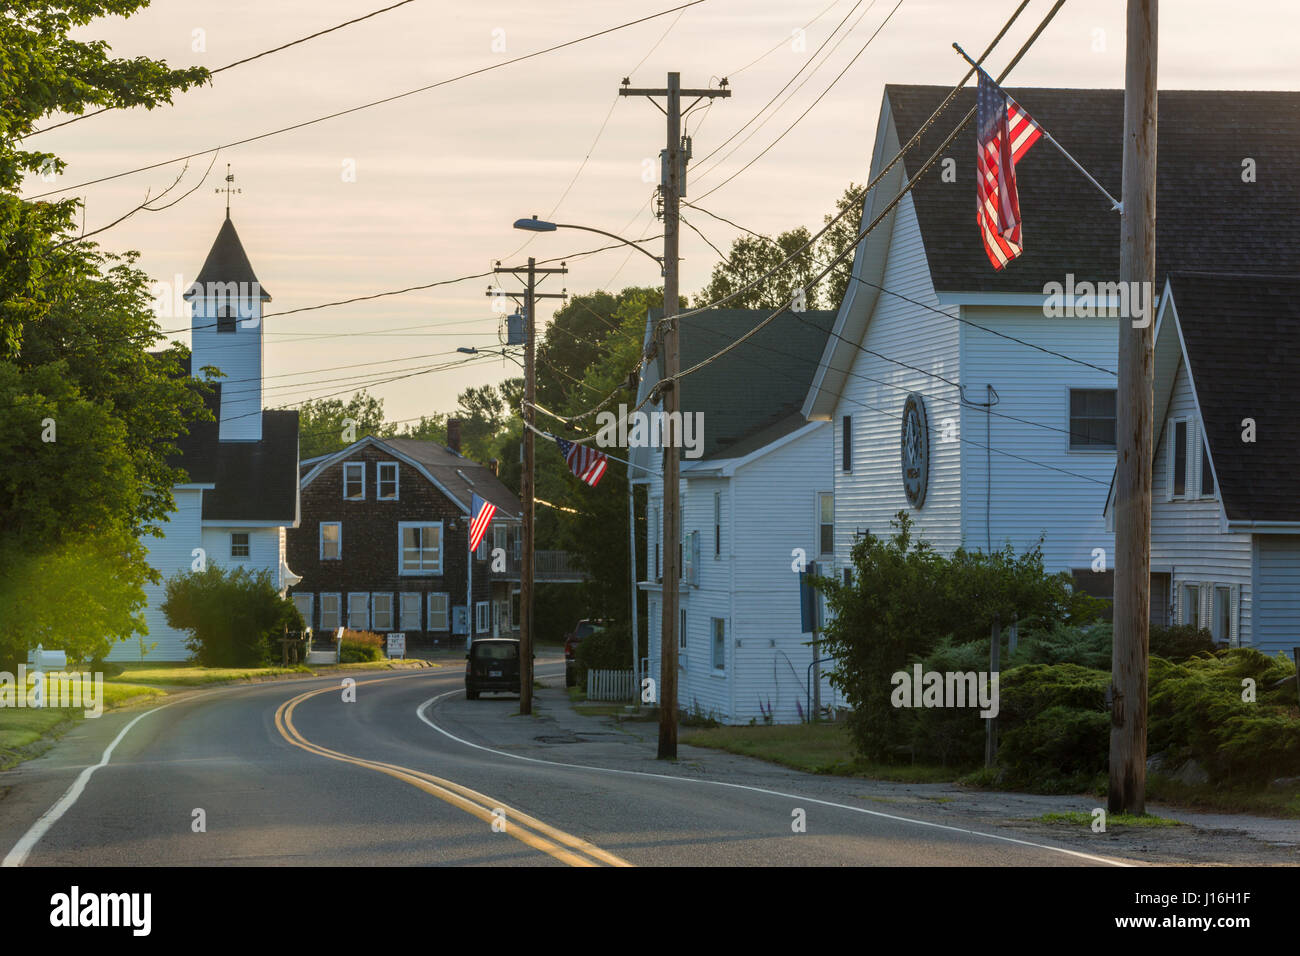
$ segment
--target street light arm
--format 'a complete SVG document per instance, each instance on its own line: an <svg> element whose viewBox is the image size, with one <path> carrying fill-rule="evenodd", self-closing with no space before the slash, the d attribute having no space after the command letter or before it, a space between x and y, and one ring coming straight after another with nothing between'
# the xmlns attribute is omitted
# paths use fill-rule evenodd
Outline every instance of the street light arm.
<svg viewBox="0 0 1300 956"><path fill-rule="evenodd" d="M664 273L664 259L648 251L635 242L608 231L593 227L574 224L554 223L539 220L535 217L531 219L520 219L515 222L514 227L526 231L553 231L560 228L573 229L595 233L615 240L640 252L653 260L660 266L661 277Z"/></svg>

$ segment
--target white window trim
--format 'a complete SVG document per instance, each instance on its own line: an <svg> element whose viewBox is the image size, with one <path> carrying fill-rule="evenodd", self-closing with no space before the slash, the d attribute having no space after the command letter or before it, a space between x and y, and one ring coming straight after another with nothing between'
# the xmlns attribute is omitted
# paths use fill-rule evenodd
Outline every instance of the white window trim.
<svg viewBox="0 0 1300 956"><path fill-rule="evenodd" d="M369 601L371 628L372 630L393 631L398 629L394 625L394 615L393 592L371 592ZM389 619L387 627L379 627L376 617L375 597L387 597L388 601L388 617Z"/></svg>
<svg viewBox="0 0 1300 956"><path fill-rule="evenodd" d="M348 501L363 501L366 497L366 472L365 463L364 459L359 461L354 461L344 462L342 466L342 490L343 500ZM353 466L358 466L361 470L361 493L359 497L350 497L347 492L348 488L348 469Z"/></svg>
<svg viewBox="0 0 1300 956"><path fill-rule="evenodd" d="M251 537L251 533L246 531L240 532L232 532L230 534L230 557L232 561L247 561L251 560L251 548L252 542ZM247 541L248 554L242 555L236 555L234 552L234 538L236 534L242 534L246 537Z"/></svg>
<svg viewBox="0 0 1300 956"><path fill-rule="evenodd" d="M453 623L449 592L429 592L428 597L426 622L428 631L433 632L451 631ZM433 618L436 598L442 598L442 615L445 619L445 627L435 627Z"/></svg>
<svg viewBox="0 0 1300 956"><path fill-rule="evenodd" d="M819 491L814 494L814 539L816 543L816 548L819 558L834 558L834 491ZM828 552L821 550L821 531L823 524L821 512L822 501L824 497L830 497L832 502L832 520L830 524L832 531L832 550Z"/></svg>
<svg viewBox="0 0 1300 956"><path fill-rule="evenodd" d="M1116 433L1116 446L1111 447L1088 445L1076 447L1072 445L1073 432L1071 425L1071 392L1076 391L1111 391L1116 392L1116 417L1118 417L1118 398L1117 389L1107 387L1103 385L1068 385L1065 389L1065 451L1069 454L1106 454L1113 455L1117 454L1118 438L1118 426Z"/></svg>
<svg viewBox="0 0 1300 956"><path fill-rule="evenodd" d="M339 627L344 625L345 621L343 600L341 592L322 592L320 596L321 623L320 626L322 630L335 630ZM336 603L336 623L329 625L325 625L325 600L328 598L334 598Z"/></svg>
<svg viewBox="0 0 1300 956"><path fill-rule="evenodd" d="M1167 479L1167 499L1171 501L1186 501L1196 496L1191 494L1193 488L1194 440L1196 431L1191 420L1185 415L1168 420L1167 459L1166 475ZM1177 441L1177 426L1181 423L1186 425L1184 490L1182 494L1175 494L1175 481L1176 459L1175 448Z"/></svg>
<svg viewBox="0 0 1300 956"><path fill-rule="evenodd" d="M307 611L303 613L304 625L307 629L314 629L315 625L315 597L314 593L307 592L290 595L296 606L298 600L305 599L307 604Z"/></svg>
<svg viewBox="0 0 1300 956"><path fill-rule="evenodd" d="M441 575L443 571L445 548L445 531L442 521L404 521L398 523L397 543L398 547L397 564L399 576L417 577L422 576ZM409 570L404 568L404 529L409 528L424 528L436 526L439 530L439 546L437 552L437 558L436 567Z"/></svg>
<svg viewBox="0 0 1300 956"><path fill-rule="evenodd" d="M381 461L377 463L376 501L400 501L400 463L396 462ZM392 472L393 495L385 496L381 493L384 482L383 474L384 469L391 467Z"/></svg>
<svg viewBox="0 0 1300 956"><path fill-rule="evenodd" d="M480 601L475 603L475 634L486 633L490 631L491 624L490 615L490 602L486 601Z"/></svg>
<svg viewBox="0 0 1300 956"><path fill-rule="evenodd" d="M347 613L345 617L346 622L345 626L351 630L370 630L370 592L347 592ZM354 598L360 598L365 600L365 623L360 627L354 627L352 623L352 607Z"/></svg>
<svg viewBox="0 0 1300 956"><path fill-rule="evenodd" d="M321 522L319 526L318 539L318 554L320 560L341 560L342 556L342 521L331 521L329 522ZM334 557L326 557L324 554L324 529L328 526L333 526L339 528L337 546L338 544L338 554Z"/></svg>
<svg viewBox="0 0 1300 956"><path fill-rule="evenodd" d="M425 630L421 627L422 617L422 596L420 592L400 592L398 600L397 617L401 630L405 631L409 630L414 631ZM414 623L409 625L402 609L404 598L416 598L416 607L414 615Z"/></svg>

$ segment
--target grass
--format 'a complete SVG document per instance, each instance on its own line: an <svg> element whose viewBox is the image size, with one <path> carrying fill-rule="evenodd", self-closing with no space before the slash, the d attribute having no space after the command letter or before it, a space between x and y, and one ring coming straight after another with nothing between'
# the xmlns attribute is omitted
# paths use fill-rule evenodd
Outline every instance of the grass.
<svg viewBox="0 0 1300 956"><path fill-rule="evenodd" d="M1149 828L1161 828L1182 826L1182 822L1149 814L1140 815L1126 814L1115 814L1106 816L1105 821L1107 827L1118 826ZM1094 818L1091 813L1080 811L1070 811L1066 812L1050 812L1033 819L1037 822L1052 824L1074 825L1091 827Z"/></svg>
<svg viewBox="0 0 1300 956"><path fill-rule="evenodd" d="M1245 813L1285 818L1300 818L1300 792L1222 787L1211 784L1196 786L1184 784L1153 773L1147 780L1147 799L1175 805L1183 809L1227 813Z"/></svg>
<svg viewBox="0 0 1300 956"><path fill-rule="evenodd" d="M177 686L202 686L234 682L258 678L297 674L311 674L312 670L302 665L290 668L274 667L232 668L205 668L193 663L124 663L122 673L108 680L115 683L159 684Z"/></svg>
<svg viewBox="0 0 1300 956"><path fill-rule="evenodd" d="M43 752L56 739L81 720L86 719L84 709L54 708L30 708L0 707L0 770L6 770ZM102 703L106 711L152 697L163 696L164 692L158 688L134 684L104 681Z"/></svg>
<svg viewBox="0 0 1300 956"><path fill-rule="evenodd" d="M755 726L727 726L683 730L682 741L690 745L714 748L741 755L753 757L802 771L818 774L861 777L907 783L934 783L951 781L960 773L957 769L924 764L902 765L875 764L861 759L855 754L846 726L833 723L804 723Z"/></svg>

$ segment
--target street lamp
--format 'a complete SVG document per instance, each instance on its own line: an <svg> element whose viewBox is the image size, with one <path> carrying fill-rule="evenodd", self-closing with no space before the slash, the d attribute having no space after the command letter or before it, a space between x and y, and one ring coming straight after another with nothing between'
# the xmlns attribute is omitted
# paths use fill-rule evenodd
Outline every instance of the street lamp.
<svg viewBox="0 0 1300 956"><path fill-rule="evenodd" d="M662 257L656 256L633 241L601 229L581 225L557 223L541 220L535 215L530 218L523 218L515 221L514 228L525 231L538 232L551 232L562 228L586 231L602 235L616 240L635 249L655 261L660 266L661 278L664 274L664 261Z"/></svg>

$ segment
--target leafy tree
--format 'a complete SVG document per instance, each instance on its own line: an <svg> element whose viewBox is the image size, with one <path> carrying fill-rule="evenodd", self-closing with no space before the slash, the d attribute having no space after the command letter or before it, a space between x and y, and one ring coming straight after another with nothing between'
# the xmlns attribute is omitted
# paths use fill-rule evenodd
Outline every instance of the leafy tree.
<svg viewBox="0 0 1300 956"><path fill-rule="evenodd" d="M700 307L735 293L758 280L809 241L812 235L804 226L780 233L776 240L745 235L734 240L728 260L715 266L710 281L695 298L695 306ZM741 293L722 307L742 309L778 308L789 302L797 289L804 288L806 309L817 309L821 300L820 287L807 285L815 272L814 247L752 288Z"/></svg>
<svg viewBox="0 0 1300 956"><path fill-rule="evenodd" d="M285 629L302 630L302 618L291 600L281 597L273 585L269 571L263 569L254 574L244 567L226 569L210 563L202 572L178 572L166 582L166 598L161 608L170 626L190 633L185 643L200 665L215 667L252 667L279 660L279 641Z"/></svg>
<svg viewBox="0 0 1300 956"><path fill-rule="evenodd" d="M299 408L299 456L304 460L339 451L366 435L384 435L386 429L382 399L371 396L367 391L362 390L349 397L346 402L338 398L317 399L304 402Z"/></svg>
<svg viewBox="0 0 1300 956"><path fill-rule="evenodd" d="M839 253L854 243L861 228L862 198L856 194L863 188L851 182L836 204L836 214L848 210L846 214L818 239L814 247L814 261L817 273L829 265ZM850 252L818 285L825 308L837 309L845 296L851 277L855 254ZM830 213L823 217L823 224L829 224L833 217Z"/></svg>

